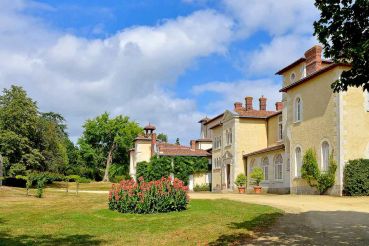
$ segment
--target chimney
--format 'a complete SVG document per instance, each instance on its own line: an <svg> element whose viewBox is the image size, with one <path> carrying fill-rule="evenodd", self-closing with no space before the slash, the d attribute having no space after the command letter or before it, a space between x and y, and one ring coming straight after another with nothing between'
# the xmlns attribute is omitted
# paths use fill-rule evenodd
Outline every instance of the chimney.
<svg viewBox="0 0 369 246"><path fill-rule="evenodd" d="M192 151L193 150L197 149L196 148L196 140L191 140L190 143Z"/></svg>
<svg viewBox="0 0 369 246"><path fill-rule="evenodd" d="M152 133L151 136L151 156L154 156L155 155L156 145L156 133Z"/></svg>
<svg viewBox="0 0 369 246"><path fill-rule="evenodd" d="M318 45L316 45L314 46L305 52L306 64L306 76L307 76L321 69L322 65L322 57L321 59L322 53L322 47Z"/></svg>
<svg viewBox="0 0 369 246"><path fill-rule="evenodd" d="M276 111L281 111L283 108L283 103L281 102L276 102L275 107L276 105Z"/></svg>
<svg viewBox="0 0 369 246"><path fill-rule="evenodd" d="M267 103L266 105L267 98L264 98L263 95L260 99L259 97L259 107L261 111L266 111L266 109Z"/></svg>
<svg viewBox="0 0 369 246"><path fill-rule="evenodd" d="M245 98L245 105L246 111L254 110L253 109L253 97L248 96L246 97Z"/></svg>
<svg viewBox="0 0 369 246"><path fill-rule="evenodd" d="M240 102L235 102L234 105L234 110L236 111L242 109L242 103Z"/></svg>

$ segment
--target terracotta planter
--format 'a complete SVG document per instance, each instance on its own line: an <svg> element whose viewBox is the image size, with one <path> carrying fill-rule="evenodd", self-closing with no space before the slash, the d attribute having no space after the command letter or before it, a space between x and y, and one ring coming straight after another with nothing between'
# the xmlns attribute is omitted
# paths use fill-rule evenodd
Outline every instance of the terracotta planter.
<svg viewBox="0 0 369 246"><path fill-rule="evenodd" d="M238 190L240 194L244 194L245 192L245 187L238 187Z"/></svg>
<svg viewBox="0 0 369 246"><path fill-rule="evenodd" d="M256 194L260 194L261 193L262 187L260 186L254 186L254 190Z"/></svg>

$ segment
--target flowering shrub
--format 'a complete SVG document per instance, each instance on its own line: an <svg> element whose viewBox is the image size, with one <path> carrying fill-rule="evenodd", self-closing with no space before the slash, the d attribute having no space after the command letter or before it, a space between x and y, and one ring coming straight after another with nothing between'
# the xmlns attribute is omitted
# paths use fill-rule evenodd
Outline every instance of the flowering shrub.
<svg viewBox="0 0 369 246"><path fill-rule="evenodd" d="M118 184L113 184L109 194L109 208L112 210L116 210L123 213L136 213L143 214L156 213L185 210L189 201L189 198L187 193L188 189L181 180L177 179L172 180L170 177L166 178L164 177L159 180L147 182L144 181L143 177L140 177L136 183L134 180L123 180Z"/></svg>

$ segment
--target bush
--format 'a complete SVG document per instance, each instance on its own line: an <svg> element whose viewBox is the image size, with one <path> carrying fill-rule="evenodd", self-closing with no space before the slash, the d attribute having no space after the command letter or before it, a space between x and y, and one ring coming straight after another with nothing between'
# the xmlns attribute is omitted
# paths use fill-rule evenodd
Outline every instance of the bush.
<svg viewBox="0 0 369 246"><path fill-rule="evenodd" d="M246 185L247 179L246 175L245 175L241 173L237 176L235 183L237 187L244 187Z"/></svg>
<svg viewBox="0 0 369 246"><path fill-rule="evenodd" d="M89 183L93 180L84 177L80 177L78 180L79 183Z"/></svg>
<svg viewBox="0 0 369 246"><path fill-rule="evenodd" d="M140 177L138 183L133 180L123 180L117 185L113 184L109 194L109 209L124 213L131 213L146 214L185 210L189 201L187 193L188 187L184 185L182 181L178 179L171 180L171 178L162 178L156 181L145 182L142 177Z"/></svg>
<svg viewBox="0 0 369 246"><path fill-rule="evenodd" d="M335 176L337 168L336 162L333 157L333 153L330 154L329 159L329 166L327 172L321 172L319 169L316 157L316 153L312 148L308 149L303 158L303 164L301 170L301 177L306 180L311 187L316 187L320 194L324 194L328 189L334 185L335 181Z"/></svg>
<svg viewBox="0 0 369 246"><path fill-rule="evenodd" d="M203 184L199 185L198 184L194 186L193 190L196 192L209 191L211 191L211 183L207 184Z"/></svg>
<svg viewBox="0 0 369 246"><path fill-rule="evenodd" d="M263 169L259 167L255 167L251 173L250 176L253 181L253 183L258 186L259 186L261 181L264 180L264 173Z"/></svg>
<svg viewBox="0 0 369 246"><path fill-rule="evenodd" d="M357 160L350 160L346 165L344 171L344 194L352 196L369 196L369 160L365 159L359 159Z"/></svg>

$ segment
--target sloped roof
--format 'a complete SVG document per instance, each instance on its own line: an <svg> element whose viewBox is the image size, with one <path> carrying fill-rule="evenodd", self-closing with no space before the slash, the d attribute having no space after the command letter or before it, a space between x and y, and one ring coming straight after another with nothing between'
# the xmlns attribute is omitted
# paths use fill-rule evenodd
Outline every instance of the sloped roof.
<svg viewBox="0 0 369 246"><path fill-rule="evenodd" d="M308 81L313 78L328 71L329 71L338 66L345 66L350 67L350 65L349 64L339 63L336 63L329 65L307 76L291 84L280 89L280 92L286 92L290 89L295 87L296 86Z"/></svg>
<svg viewBox="0 0 369 246"><path fill-rule="evenodd" d="M284 144L280 144L278 145L272 146L262 149L243 155L244 158L247 157L258 154L260 154L272 151L283 149L285 149L285 145Z"/></svg>
<svg viewBox="0 0 369 246"><path fill-rule="evenodd" d="M277 111L273 111L259 110L247 110L244 108L237 110L234 112L236 113L242 118L266 118L272 115L277 113Z"/></svg>
<svg viewBox="0 0 369 246"><path fill-rule="evenodd" d="M161 156L202 156L207 157L205 156L210 156L210 153L205 150L197 149L191 149L190 147L186 146L173 144L163 143L159 143L158 145L157 143L158 150L158 154Z"/></svg>

